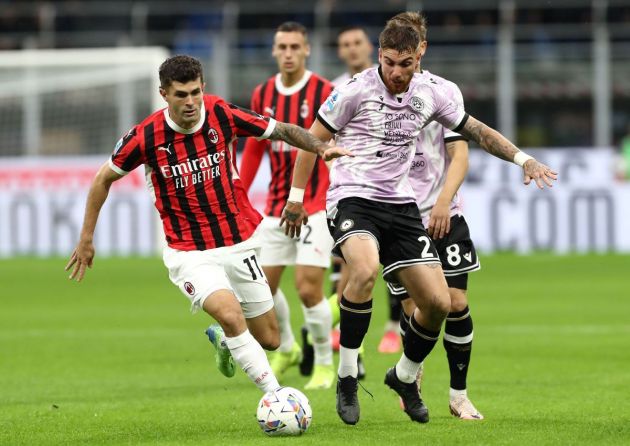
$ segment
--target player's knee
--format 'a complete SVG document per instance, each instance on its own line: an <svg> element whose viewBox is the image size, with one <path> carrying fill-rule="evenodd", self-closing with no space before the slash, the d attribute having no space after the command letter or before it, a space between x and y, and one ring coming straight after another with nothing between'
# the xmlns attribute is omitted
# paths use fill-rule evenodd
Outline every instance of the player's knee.
<svg viewBox="0 0 630 446"><path fill-rule="evenodd" d="M461 290L451 289L449 291L451 301L450 312L458 312L463 311L467 307L468 303L465 291Z"/></svg>
<svg viewBox="0 0 630 446"><path fill-rule="evenodd" d="M280 343L280 336L278 331L275 332L271 331L267 331L262 338L258 340L263 349L270 351L275 351L279 347Z"/></svg>
<svg viewBox="0 0 630 446"><path fill-rule="evenodd" d="M374 286L378 273L378 269L373 268L368 265L361 265L354 268L352 272L349 280L358 290L362 292L366 292L370 294Z"/></svg>
<svg viewBox="0 0 630 446"><path fill-rule="evenodd" d="M433 306L432 310L435 316L441 319L445 319L451 309L451 304L450 297L447 292L446 294L437 294L433 301Z"/></svg>
<svg viewBox="0 0 630 446"><path fill-rule="evenodd" d="M222 309L214 315L224 330L225 334L229 337L236 336L244 331L246 327L244 317L240 308L228 308L230 307Z"/></svg>
<svg viewBox="0 0 630 446"><path fill-rule="evenodd" d="M300 299L304 305L308 308L312 307L318 304L323 298L322 290L315 287L310 284L303 284L298 287L298 292Z"/></svg>

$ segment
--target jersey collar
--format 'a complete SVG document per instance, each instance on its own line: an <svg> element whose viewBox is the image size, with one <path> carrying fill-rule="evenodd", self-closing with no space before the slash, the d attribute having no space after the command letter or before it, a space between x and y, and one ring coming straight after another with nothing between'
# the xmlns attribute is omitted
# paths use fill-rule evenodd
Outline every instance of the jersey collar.
<svg viewBox="0 0 630 446"><path fill-rule="evenodd" d="M283 95L289 96L301 90L306 84L310 78L312 74L311 70L306 70L303 76L297 83L290 87L285 87L282 82L280 73L277 74L275 80L275 86L278 92Z"/></svg>

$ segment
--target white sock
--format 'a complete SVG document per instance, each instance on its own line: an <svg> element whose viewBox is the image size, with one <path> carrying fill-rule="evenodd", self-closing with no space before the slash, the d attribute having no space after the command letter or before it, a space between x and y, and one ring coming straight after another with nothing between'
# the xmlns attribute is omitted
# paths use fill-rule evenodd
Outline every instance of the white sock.
<svg viewBox="0 0 630 446"><path fill-rule="evenodd" d="M302 306L305 322L312 339L314 350L314 363L318 365L333 365L333 355L330 337L330 328L332 324L332 316L329 305L326 299L322 299L322 301L314 306L309 308Z"/></svg>
<svg viewBox="0 0 630 446"><path fill-rule="evenodd" d="M271 368L266 355L259 343L253 337L247 329L243 333L235 337L226 337L225 342L231 353L234 360L248 376L253 383L263 392L274 390L280 386Z"/></svg>
<svg viewBox="0 0 630 446"><path fill-rule="evenodd" d="M452 400L459 396L462 396L467 397L467 391L466 389L460 390L449 388L449 396L450 400Z"/></svg>
<svg viewBox="0 0 630 446"><path fill-rule="evenodd" d="M280 344L277 351L284 352L291 352L295 339L291 326L289 305L284 294L279 287L273 297L275 310L278 321L280 333Z"/></svg>
<svg viewBox="0 0 630 446"><path fill-rule="evenodd" d="M338 376L341 378L349 376L357 377L358 373L358 369L357 362L359 353L359 349L352 349L340 346L339 353L339 359Z"/></svg>
<svg viewBox="0 0 630 446"><path fill-rule="evenodd" d="M399 380L405 383L411 383L415 381L417 376L418 370L420 369L421 363L411 361L407 356L403 353L395 368L396 370L396 374Z"/></svg>

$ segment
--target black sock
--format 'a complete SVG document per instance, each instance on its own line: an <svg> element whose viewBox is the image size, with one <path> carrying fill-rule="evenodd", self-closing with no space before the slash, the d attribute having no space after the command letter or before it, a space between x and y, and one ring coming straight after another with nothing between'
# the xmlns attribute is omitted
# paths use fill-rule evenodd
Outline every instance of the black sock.
<svg viewBox="0 0 630 446"><path fill-rule="evenodd" d="M354 303L350 302L342 295L340 306L340 345L346 348L350 348L355 349L359 348L368 329L371 317L372 309L372 300L362 303Z"/></svg>
<svg viewBox="0 0 630 446"><path fill-rule="evenodd" d="M412 314L409 321L410 323L409 328L406 332L404 344L404 354L410 361L421 363L434 347L439 337L439 331L435 332L422 327L415 319Z"/></svg>
<svg viewBox="0 0 630 446"><path fill-rule="evenodd" d="M400 300L397 296L393 295L388 288L389 301L390 315L389 320L391 321L398 322L400 319L402 309L402 305Z"/></svg>
<svg viewBox="0 0 630 446"><path fill-rule="evenodd" d="M401 309L400 316L399 318L400 334L402 341L403 348L404 348L405 342L405 337L406 333L409 328L409 316Z"/></svg>
<svg viewBox="0 0 630 446"><path fill-rule="evenodd" d="M446 320L443 344L447 354L450 372L450 388L457 390L462 390L466 389L466 382L468 370L470 362L472 342L473 324L468 307L461 311L449 313Z"/></svg>

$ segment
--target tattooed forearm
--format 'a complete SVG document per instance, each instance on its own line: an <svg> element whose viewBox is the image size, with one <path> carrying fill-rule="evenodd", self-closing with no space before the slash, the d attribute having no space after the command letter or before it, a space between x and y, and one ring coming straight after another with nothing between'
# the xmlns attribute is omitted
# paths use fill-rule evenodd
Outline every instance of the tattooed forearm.
<svg viewBox="0 0 630 446"><path fill-rule="evenodd" d="M268 139L277 140L282 140L293 146L312 153L321 154L325 151L328 146L323 142L304 129L292 124L277 122L274 130Z"/></svg>
<svg viewBox="0 0 630 446"><path fill-rule="evenodd" d="M487 152L501 159L512 162L515 154L519 151L518 148L498 132L479 121L470 117L460 131L460 134L475 141Z"/></svg>

